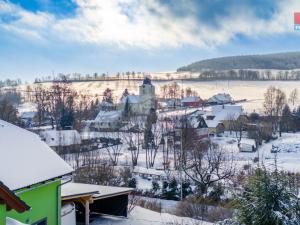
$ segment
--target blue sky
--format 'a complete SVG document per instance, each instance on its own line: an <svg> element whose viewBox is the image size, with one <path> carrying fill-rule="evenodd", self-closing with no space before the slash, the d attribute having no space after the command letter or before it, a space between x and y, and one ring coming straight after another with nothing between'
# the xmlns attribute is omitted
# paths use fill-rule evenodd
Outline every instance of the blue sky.
<svg viewBox="0 0 300 225"><path fill-rule="evenodd" d="M300 11L300 0L294 0L183 0L36 0L0 0L0 79L11 78L19 78L30 81L36 77L49 75L53 73L70 73L79 72L83 74L98 72L99 73L107 72L111 74L121 71L170 71L175 70L179 67L201 59L231 55L257 54L300 50L299 41L299 32L293 30L293 16L294 12Z"/></svg>

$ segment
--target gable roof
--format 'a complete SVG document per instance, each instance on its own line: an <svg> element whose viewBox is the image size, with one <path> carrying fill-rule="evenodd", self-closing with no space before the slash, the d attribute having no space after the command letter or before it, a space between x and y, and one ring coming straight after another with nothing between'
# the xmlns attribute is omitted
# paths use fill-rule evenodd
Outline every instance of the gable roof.
<svg viewBox="0 0 300 225"><path fill-rule="evenodd" d="M122 112L120 111L99 111L98 115L97 116L94 121L95 122L109 122L117 120L122 116Z"/></svg>
<svg viewBox="0 0 300 225"><path fill-rule="evenodd" d="M232 119L236 119L241 115L243 114L243 110L242 106L238 105L215 105L217 106L212 106L212 113L215 117L214 120L218 121L222 121Z"/></svg>
<svg viewBox="0 0 300 225"><path fill-rule="evenodd" d="M219 93L215 95L208 99L208 102L212 103L216 103L223 104L229 103L233 101L232 97L229 94L225 93Z"/></svg>
<svg viewBox="0 0 300 225"><path fill-rule="evenodd" d="M0 141L1 145L0 152L0 158L3 159L0 164L0 180L11 190L16 190L35 184L65 175L70 173L74 170L50 148L47 144L42 141L38 135L4 121L0 119Z"/></svg>
<svg viewBox="0 0 300 225"><path fill-rule="evenodd" d="M8 210L13 209L20 213L24 212L30 209L30 207L24 202L13 192L0 181L0 204L1 202L4 203L6 205Z"/></svg>
<svg viewBox="0 0 300 225"><path fill-rule="evenodd" d="M127 95L127 96L122 98L121 100L122 101L120 102L125 104L128 98L128 102L131 104L136 104L140 102L140 96L136 95Z"/></svg>

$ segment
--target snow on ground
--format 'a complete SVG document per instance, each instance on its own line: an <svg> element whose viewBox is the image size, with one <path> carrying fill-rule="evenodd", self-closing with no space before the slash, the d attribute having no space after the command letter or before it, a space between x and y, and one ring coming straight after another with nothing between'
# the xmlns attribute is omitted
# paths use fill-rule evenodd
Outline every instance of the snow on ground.
<svg viewBox="0 0 300 225"><path fill-rule="evenodd" d="M213 225L213 223L206 222L190 218L182 217L175 216L167 213L160 213L153 211L138 206L133 209L133 210L130 215L126 218L119 218L107 216L103 216L103 217L97 219L90 224L93 225L128 225L175 225L179 224L186 225Z"/></svg>
<svg viewBox="0 0 300 225"><path fill-rule="evenodd" d="M278 146L277 160L277 164L279 169L292 172L300 172L300 132L296 133L283 133L281 137L268 143L264 143L259 147L257 152L239 152L237 144L237 139L234 134L230 135L228 133L221 137L216 137L211 140L217 143L230 154L233 153L233 159L239 169L246 164L254 164L252 160L256 157L259 157L260 163L261 165L270 166L274 165L274 162L276 154L271 152L272 146ZM243 138L243 140L247 141L247 138Z"/></svg>

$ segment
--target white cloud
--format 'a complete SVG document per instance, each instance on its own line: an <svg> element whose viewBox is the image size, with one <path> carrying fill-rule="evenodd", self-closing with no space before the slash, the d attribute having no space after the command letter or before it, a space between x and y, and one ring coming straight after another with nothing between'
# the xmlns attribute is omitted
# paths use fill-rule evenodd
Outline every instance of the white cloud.
<svg viewBox="0 0 300 225"><path fill-rule="evenodd" d="M279 2L280 7L273 15L271 19L266 19L258 18L251 9L236 8L232 8L229 14L223 18L220 18L217 28L210 26L204 21L200 21L196 17L195 11L192 7L186 16L177 17L166 5L162 4L157 0L76 0L78 8L74 17L68 18L57 18L52 14L39 12L35 13L27 11L17 6L7 2L0 2L0 14L8 14L15 15L19 18L9 23L0 23L0 27L9 31L23 35L32 38L43 40L48 40L52 38L68 41L72 41L100 45L116 45L122 48L133 47L145 48L146 49L164 47L178 47L184 45L189 45L203 47L213 47L223 44L227 42L238 34L244 34L250 36L257 36L290 32L293 32L293 11L300 8L300 2L297 0L290 0Z"/></svg>

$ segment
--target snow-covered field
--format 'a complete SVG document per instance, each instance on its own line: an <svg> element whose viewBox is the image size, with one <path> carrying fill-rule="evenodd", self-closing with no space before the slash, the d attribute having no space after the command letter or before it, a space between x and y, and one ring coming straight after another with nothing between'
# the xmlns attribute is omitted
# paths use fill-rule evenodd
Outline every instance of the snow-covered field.
<svg viewBox="0 0 300 225"><path fill-rule="evenodd" d="M284 91L288 96L293 89L297 88L300 93L300 81L267 81L269 82L261 81L185 81L177 83L183 88L190 87L198 92L202 99L207 99L215 94L224 92L229 93L235 100L246 99L249 101L242 103L242 104L247 112L253 112L253 110L260 112L262 108L262 100L267 88L272 85L278 87ZM115 101L119 101L120 97L126 87L130 93L138 94L138 86L141 85L142 81L123 81L119 82L115 81L95 81L93 82L78 82L72 84L75 89L80 92L92 96L98 95L100 96L106 88L110 88L114 91L114 95ZM156 88L156 93L159 94L160 92L160 87L173 81L152 81ZM20 86L20 89L26 89L26 86ZM42 85L48 86L51 85L50 83Z"/></svg>
<svg viewBox="0 0 300 225"><path fill-rule="evenodd" d="M182 217L175 216L167 213L160 213L153 211L138 206L133 209L133 210L130 215L126 218L119 218L107 216L104 216L92 222L91 225L147 225L183 225L213 225L213 223L206 222L190 218Z"/></svg>

